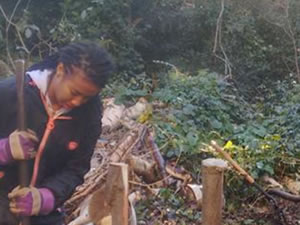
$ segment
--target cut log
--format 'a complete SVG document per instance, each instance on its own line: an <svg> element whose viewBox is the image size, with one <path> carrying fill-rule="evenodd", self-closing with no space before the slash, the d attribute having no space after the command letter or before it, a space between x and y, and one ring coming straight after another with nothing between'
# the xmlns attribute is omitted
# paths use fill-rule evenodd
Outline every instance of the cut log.
<svg viewBox="0 0 300 225"><path fill-rule="evenodd" d="M114 103L115 99L116 98L108 98L110 99L105 99L104 102L105 109L103 113L102 123L102 127L104 131L111 132L116 129L124 125L127 127L132 128L131 123L132 122L133 122L146 111L150 108L152 109L150 103L144 98L140 98L136 104L126 109L124 105L118 105Z"/></svg>
<svg viewBox="0 0 300 225"><path fill-rule="evenodd" d="M202 185L194 184L187 184L185 188L184 187L185 193L185 195L188 200L192 202L195 202L198 209L202 209L203 193L202 188L203 190L203 186Z"/></svg>
<svg viewBox="0 0 300 225"><path fill-rule="evenodd" d="M157 181L160 179L157 175L156 177L155 167L155 163L149 163L149 162L138 157L133 155L129 155L126 161L131 169L133 170L136 175L141 176L146 183L152 183Z"/></svg>
<svg viewBox="0 0 300 225"><path fill-rule="evenodd" d="M114 103L115 99L116 98L107 98L109 99L105 99L104 102L105 109L103 113L102 122L102 129L105 131L111 131L116 129L120 127L121 125L121 119L125 109L125 106L123 105L118 105Z"/></svg>

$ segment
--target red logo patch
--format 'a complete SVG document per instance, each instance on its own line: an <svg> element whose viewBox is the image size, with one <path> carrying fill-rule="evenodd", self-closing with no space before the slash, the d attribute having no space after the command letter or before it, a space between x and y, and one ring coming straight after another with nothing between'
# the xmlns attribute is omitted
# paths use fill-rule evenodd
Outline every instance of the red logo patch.
<svg viewBox="0 0 300 225"><path fill-rule="evenodd" d="M72 151L76 149L78 147L78 143L74 141L70 141L68 145L68 150Z"/></svg>
<svg viewBox="0 0 300 225"><path fill-rule="evenodd" d="M5 173L2 171L0 171L0 179L4 177Z"/></svg>

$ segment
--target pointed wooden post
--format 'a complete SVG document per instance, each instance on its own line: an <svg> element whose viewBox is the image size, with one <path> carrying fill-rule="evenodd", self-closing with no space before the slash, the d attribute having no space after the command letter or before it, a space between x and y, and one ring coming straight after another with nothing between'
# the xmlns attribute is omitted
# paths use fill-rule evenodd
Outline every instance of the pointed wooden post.
<svg viewBox="0 0 300 225"><path fill-rule="evenodd" d="M128 225L128 165L124 163L111 163L108 171L106 184L105 188L106 192L106 198L108 201L108 203L112 203L111 208L111 225Z"/></svg>
<svg viewBox="0 0 300 225"><path fill-rule="evenodd" d="M202 210L203 220L202 225L222 225L222 214L224 202L223 187L224 171L227 167L227 162L223 161L224 160L211 158L202 161L202 171L203 193L203 197Z"/></svg>

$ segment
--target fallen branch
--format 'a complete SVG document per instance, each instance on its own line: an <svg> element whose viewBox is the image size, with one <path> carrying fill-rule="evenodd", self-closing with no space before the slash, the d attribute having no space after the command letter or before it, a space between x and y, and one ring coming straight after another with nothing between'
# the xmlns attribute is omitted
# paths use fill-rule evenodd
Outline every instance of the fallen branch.
<svg viewBox="0 0 300 225"><path fill-rule="evenodd" d="M168 180L166 179L167 175L166 170L165 168L166 164L161 154L160 153L159 149L156 144L153 137L148 129L147 130L146 143L147 149L149 149L152 154L153 159L154 159L157 164L163 179L163 183L166 185L168 185Z"/></svg>
<svg viewBox="0 0 300 225"><path fill-rule="evenodd" d="M274 195L275 195L284 199L295 202L300 202L300 196L298 195L294 195L284 191L277 189L271 189L267 191L269 192L267 193Z"/></svg>

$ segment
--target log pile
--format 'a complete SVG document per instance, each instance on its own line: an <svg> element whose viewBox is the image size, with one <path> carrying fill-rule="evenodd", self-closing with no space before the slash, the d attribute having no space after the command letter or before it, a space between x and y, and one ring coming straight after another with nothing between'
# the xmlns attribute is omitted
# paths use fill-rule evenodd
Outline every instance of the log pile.
<svg viewBox="0 0 300 225"><path fill-rule="evenodd" d="M202 198L201 191L201 186L189 184L192 180L190 175L183 168L177 168L176 164L167 163L163 158L153 138L153 131L144 124L138 123L135 121L143 112L143 110L149 110L149 105L145 100L141 100L134 106L129 109L120 106L114 107L112 102L110 101L108 106L104 112L104 118L110 117L108 122L102 121L106 129L106 133L98 141L93 158L91 162L91 170L86 174L84 183L78 187L73 195L65 204L66 214L67 214L66 223L78 218L80 214L88 213L85 208L91 204L91 200L96 192L101 193L105 189L104 185L107 180L108 167L112 163L123 163L128 165L129 169L129 202L133 203L140 199L139 188L145 188L155 193L156 188L165 187L176 179L181 184L179 189L191 199L196 200L201 208L201 202ZM135 215L134 210L132 205L130 205L130 216L132 219ZM111 114L114 110L118 112L115 117ZM130 223L135 225L134 218ZM116 137L122 137L116 142ZM105 112L109 113L109 116L105 116ZM114 117L117 121L110 119ZM135 106L137 110L133 110Z"/></svg>

